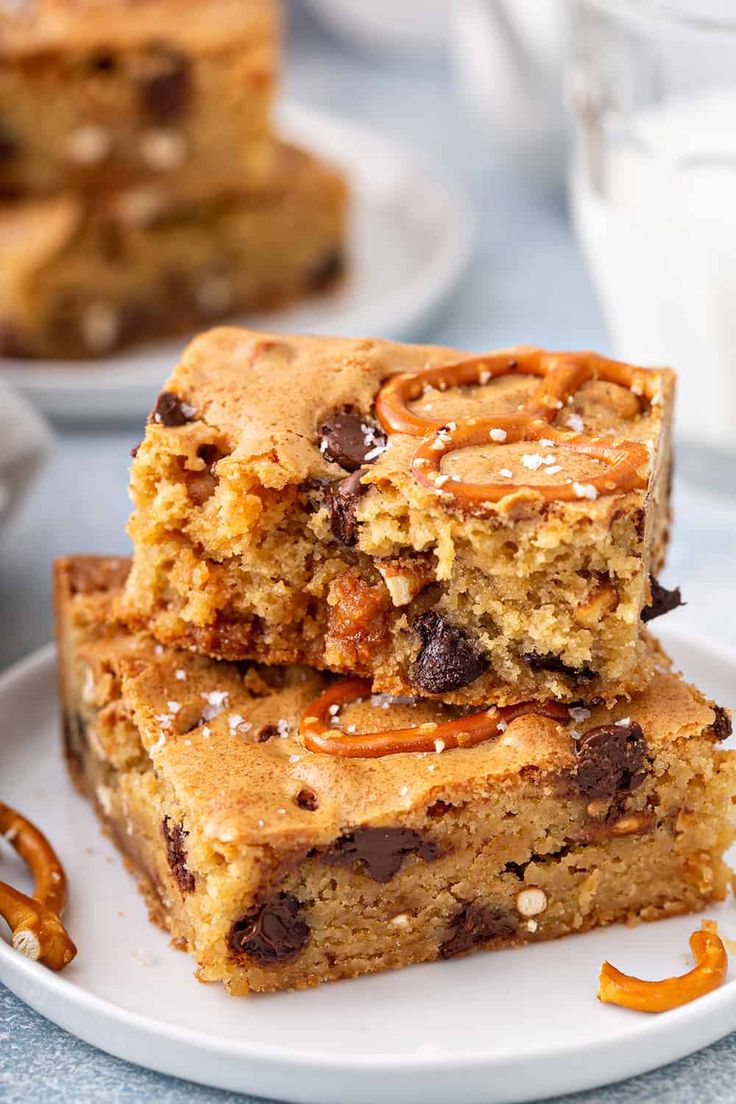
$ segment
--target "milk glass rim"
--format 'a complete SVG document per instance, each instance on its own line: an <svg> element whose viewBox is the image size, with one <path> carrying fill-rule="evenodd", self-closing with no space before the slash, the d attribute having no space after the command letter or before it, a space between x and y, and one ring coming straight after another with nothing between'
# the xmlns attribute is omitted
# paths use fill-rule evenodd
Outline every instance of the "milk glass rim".
<svg viewBox="0 0 736 1104"><path fill-rule="evenodd" d="M736 37L736 16L732 19L710 17L687 13L679 10L664 0L576 0L577 4L603 10L622 21L656 22L680 29Z"/></svg>

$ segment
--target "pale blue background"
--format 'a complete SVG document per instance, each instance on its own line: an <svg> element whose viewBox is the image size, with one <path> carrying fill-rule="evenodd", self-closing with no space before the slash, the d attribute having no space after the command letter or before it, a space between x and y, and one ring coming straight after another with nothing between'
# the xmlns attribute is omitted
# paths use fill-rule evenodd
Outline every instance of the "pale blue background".
<svg viewBox="0 0 736 1104"><path fill-rule="evenodd" d="M537 196L496 158L489 139L475 131L453 93L448 74L439 63L418 68L363 60L327 37L303 16L294 16L290 38L289 95L308 104L359 118L411 145L432 170L462 185L477 205L479 226L475 260L456 295L422 338L477 350L526 341L545 345L607 348L600 317L567 221L562 195ZM125 488L129 448L141 437L140 425L112 431L62 433L53 459L0 545L0 669L46 641L51 634L48 569L53 556L74 551L111 553L127 551L123 529L128 507ZM0 1101L15 1104L86 1101L221 1104L246 1098L204 1089L138 1069L93 1050L31 1012L0 986ZM709 492L733 475L733 467L685 454L686 468L705 483L698 491L683 480L678 489L678 523L666 581L681 583L691 604L676 616L699 631L736 644L736 505ZM732 1037L703 1052L667 1068L620 1085L570 1098L584 1104L692 1103L728 1104L736 1099L736 1044Z"/></svg>

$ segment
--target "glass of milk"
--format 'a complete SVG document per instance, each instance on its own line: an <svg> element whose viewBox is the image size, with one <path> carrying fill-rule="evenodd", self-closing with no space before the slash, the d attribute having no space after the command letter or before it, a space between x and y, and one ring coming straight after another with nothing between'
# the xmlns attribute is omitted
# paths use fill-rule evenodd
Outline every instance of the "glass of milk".
<svg viewBox="0 0 736 1104"><path fill-rule="evenodd" d="M616 356L641 364L670 364L679 371L678 429L681 437L695 444L732 449L736 458L736 0L572 0L568 86L577 121L571 176L571 195L575 224L602 305Z"/></svg>

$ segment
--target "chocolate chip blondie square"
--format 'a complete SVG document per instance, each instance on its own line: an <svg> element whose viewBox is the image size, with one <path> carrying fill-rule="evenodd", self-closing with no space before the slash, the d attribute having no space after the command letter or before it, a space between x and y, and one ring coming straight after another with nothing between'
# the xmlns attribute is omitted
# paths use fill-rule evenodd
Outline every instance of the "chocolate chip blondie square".
<svg viewBox="0 0 736 1104"><path fill-rule="evenodd" d="M653 652L655 672L648 690L611 709L598 704L529 703L474 712L422 699L373 695L365 680L340 680L305 668L222 662L159 645L144 632L130 632L116 619L125 562L77 557L57 564L57 605L66 750L70 770L138 878L153 918L196 958L199 979L223 982L232 994L300 987L465 953L549 939L616 921L651 920L694 910L725 895L730 874L721 856L733 838L734 754L718 747L730 730L728 715L673 673L661 653Z"/></svg>
<svg viewBox="0 0 736 1104"><path fill-rule="evenodd" d="M298 150L281 145L270 187L219 195L194 202L152 184L86 198L76 193L0 205L0 356L86 358L106 354L137 341L193 331L227 315L278 306L298 296L327 289L341 273L345 248L347 197L345 181L337 170Z"/></svg>
<svg viewBox="0 0 736 1104"><path fill-rule="evenodd" d="M240 188L244 180L263 181L270 175L273 151L269 120L275 86L279 43L278 5L272 0L28 0L18 0L0 9L0 194L18 195L69 190L106 189L149 181L166 181L175 174L179 194L199 195L217 189Z"/></svg>
<svg viewBox="0 0 736 1104"><path fill-rule="evenodd" d="M375 691L428 696L455 703L500 704L532 698L571 701L602 696L608 701L645 687L654 671L641 623L678 603L678 596L651 582L662 566L667 537L673 374L619 364L591 353L551 353L525 347L471 358L454 350L375 341L280 336L219 328L194 340L160 396L132 467L134 564L127 590L127 612L163 642L230 659L254 658L269 663L300 663L369 678Z"/></svg>

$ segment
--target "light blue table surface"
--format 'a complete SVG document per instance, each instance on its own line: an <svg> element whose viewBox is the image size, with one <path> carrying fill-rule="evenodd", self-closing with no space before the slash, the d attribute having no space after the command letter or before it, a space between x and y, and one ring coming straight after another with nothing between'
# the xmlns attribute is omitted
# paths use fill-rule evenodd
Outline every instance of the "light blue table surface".
<svg viewBox="0 0 736 1104"><path fill-rule="evenodd" d="M563 195L536 196L496 158L486 136L474 130L442 66L387 65L359 58L326 36L292 6L288 80L289 96L311 105L358 118L411 145L431 170L462 186L476 204L479 219L475 258L457 293L422 337L475 350L524 341L547 345L607 348L602 323L566 217ZM54 556L72 551L125 553L126 475L130 448L141 436L141 425L109 430L62 433L51 461L0 544L0 670L50 638L49 565ZM247 1098L203 1088L137 1068L92 1049L36 1015L0 985L0 1101L15 1104L92 1101L218 1104ZM736 645L736 505L709 490L725 473L686 455L689 471L698 471L704 487L681 481L677 495L678 517L667 580L684 585L690 605L678 615L683 625ZM731 1036L709 1049L666 1068L619 1085L564 1099L587 1104L704 1103L731 1104L736 1098L736 1036Z"/></svg>

